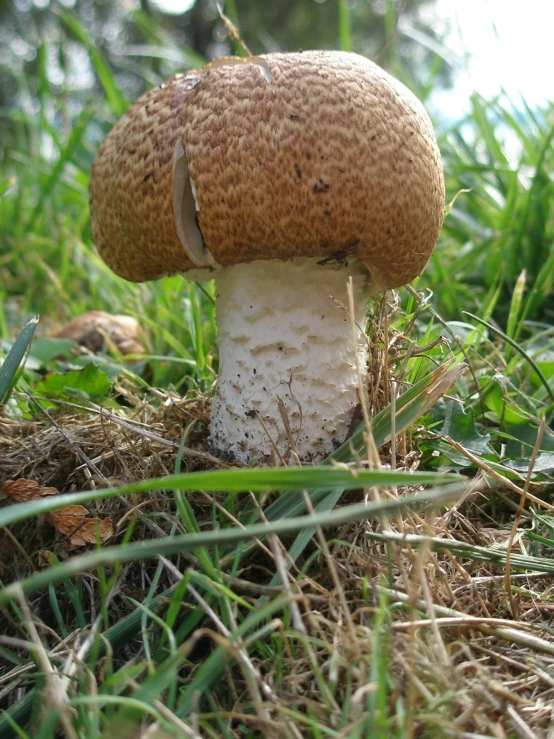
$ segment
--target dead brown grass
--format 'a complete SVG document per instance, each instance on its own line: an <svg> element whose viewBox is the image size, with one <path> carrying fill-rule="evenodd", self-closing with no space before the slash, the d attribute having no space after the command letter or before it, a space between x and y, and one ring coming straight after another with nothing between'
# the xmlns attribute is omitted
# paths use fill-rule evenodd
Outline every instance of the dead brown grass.
<svg viewBox="0 0 554 739"><path fill-rule="evenodd" d="M283 658L276 660L255 659L260 678L278 697L277 705L264 701L264 715L249 695L247 682L237 667L229 674L236 700L234 712L220 712L230 720L240 718L261 733L271 719L271 736L288 736L281 723L294 717L302 735L312 735L298 717L308 715L322 724L337 729L336 737L364 736L368 726L368 699L373 698L375 731L382 721L381 736L444 737L548 737L554 728L554 589L549 575L519 574L512 581L520 612L519 619L513 619L504 584L504 573L497 568L421 549L377 544L366 539L367 524L339 531L329 543L332 566L322 552L310 567L309 575L291 583L292 595L300 610L302 628L278 620L274 627L283 643ZM406 516L400 522L401 532L472 540L467 531L472 528L479 543L492 546L507 538L472 523L456 509L436 518ZM380 671L389 674L387 694L378 696ZM338 570L341 585L338 589L330 573L330 565ZM407 717L397 712L400 699Z"/></svg>
<svg viewBox="0 0 554 739"><path fill-rule="evenodd" d="M226 676L214 693L214 704L233 737L247 736L241 726L247 726L252 736L311 736L310 720L333 729L337 738L364 735L371 714L376 736L439 737L554 737L554 590L550 577L540 573L514 573L507 584L504 568L420 547L373 541L368 537L378 524L366 523L326 532L325 543L318 539L291 570L286 613L272 622L281 644L273 659L266 659L273 646L254 650L249 662L240 659L235 645L227 644L231 658ZM226 464L209 454L206 436L210 400L202 395L187 400L157 390L156 402L144 402L130 383L122 382L117 390L125 405L115 414L96 407L65 406L22 422L0 415L0 487L7 479L28 478L64 492L118 484L172 473L184 429L188 431L181 465L183 470L207 469ZM441 515L404 515L385 523L380 530L507 548L519 499L515 490L503 489L493 509L486 488ZM51 553L66 557L66 547L53 528L40 521L1 533L2 577L7 582L51 561ZM371 346L370 413L375 413L390 402L394 387L401 387L407 353L405 336L389 336L387 303L382 303ZM138 515L133 536L141 538L166 536L173 525L180 526L171 495L160 494L148 499L115 499L93 506L93 513L111 517L117 538ZM256 608L260 597L277 593L266 585L286 557L286 546L276 540L253 551L229 584ZM143 597L151 586L155 564L143 563L125 568L109 603L115 621L130 612L124 596ZM398 469L417 469L420 454L410 435L403 435L380 452L383 465L393 461ZM191 659L201 663L207 647L192 646L210 641L226 644L215 616L207 611L203 625L191 641ZM65 647L47 633L49 604L45 594L32 602L34 616L44 625L42 636L53 653L63 654ZM213 496L199 494L189 497L201 525L211 526ZM182 557L168 565L158 587L171 587L194 559ZM82 576L91 624L98 611L96 576ZM20 682L13 669L0 676L0 698L9 702ZM119 655L119 663L143 657L138 640ZM11 613L4 612L4 632L20 636L21 627ZM211 718L192 712L193 736L203 736L199 722ZM513 551L525 551L525 538L516 537ZM307 573L298 570L311 558Z"/></svg>

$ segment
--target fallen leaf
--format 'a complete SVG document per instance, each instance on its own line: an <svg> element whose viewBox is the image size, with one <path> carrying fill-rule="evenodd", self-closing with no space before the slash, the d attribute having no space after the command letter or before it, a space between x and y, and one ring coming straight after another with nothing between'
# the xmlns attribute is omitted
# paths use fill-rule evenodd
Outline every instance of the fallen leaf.
<svg viewBox="0 0 554 739"><path fill-rule="evenodd" d="M84 523L73 535L70 540L72 546L78 547L97 543L97 537L103 542L112 535L113 529L113 525L111 519L106 517L102 519L98 518L91 519L87 519Z"/></svg>
<svg viewBox="0 0 554 739"><path fill-rule="evenodd" d="M62 534L69 535L73 535L84 523L88 513L85 507L78 505L71 505L50 513L49 516L57 530Z"/></svg>
<svg viewBox="0 0 554 739"><path fill-rule="evenodd" d="M113 533L113 523L109 517L102 518L91 518L87 509L80 505L71 505L47 514L47 518L60 534L69 537L71 546L80 547L97 543L97 534L102 542L109 538ZM37 481L20 478L19 480L7 480L1 489L5 494L16 502L27 502L39 499L46 496L59 494L58 489L51 487L40 487Z"/></svg>
<svg viewBox="0 0 554 739"><path fill-rule="evenodd" d="M37 481L21 478L17 480L9 480L5 481L2 488L2 492L17 502L26 502L39 499L46 496L59 494L58 489L51 487L40 487Z"/></svg>

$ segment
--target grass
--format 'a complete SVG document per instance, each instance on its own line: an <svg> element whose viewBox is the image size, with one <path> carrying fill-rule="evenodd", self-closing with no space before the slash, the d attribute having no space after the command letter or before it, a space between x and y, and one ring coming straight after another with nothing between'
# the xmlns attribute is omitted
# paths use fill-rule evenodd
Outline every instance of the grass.
<svg viewBox="0 0 554 739"><path fill-rule="evenodd" d="M0 180L0 395L0 578L0 737L188 736L193 737L340 737L545 736L552 721L554 639L551 622L554 459L554 314L553 106L540 110L474 97L469 115L450 130L439 130L450 208L436 253L416 285L371 306L369 395L373 421L370 437L364 427L319 467L239 470L210 454L205 445L210 399L217 371L212 287L190 286L177 277L137 286L122 282L98 259L91 244L87 205L87 173L100 140L128 103L111 61L70 12L54 19L87 52L99 92L52 85L47 60L64 49L58 40L42 39L35 74L20 79L21 87L38 102L36 115L17 106L1 112L8 134ZM91 309L132 314L143 326L145 355L124 358L110 343L97 355L51 335L66 320ZM148 85L198 60L138 10L131 20L144 41L135 68ZM351 47L354 22L348 2L340 2L337 33L343 48ZM70 523L80 514L89 540L76 545ZM374 444L380 455L379 467L363 465Z"/></svg>

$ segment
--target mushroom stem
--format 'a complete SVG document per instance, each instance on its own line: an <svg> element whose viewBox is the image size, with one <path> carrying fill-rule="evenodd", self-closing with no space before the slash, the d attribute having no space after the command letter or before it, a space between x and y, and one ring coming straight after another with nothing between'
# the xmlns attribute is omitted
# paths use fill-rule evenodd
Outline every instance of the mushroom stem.
<svg viewBox="0 0 554 739"><path fill-rule="evenodd" d="M272 457L272 446L267 431L284 459L289 457L291 436L301 461L311 462L323 459L345 440L355 408L359 402L356 357L357 350L363 373L367 362L367 343L361 331L354 341L347 312L347 279L352 276L357 324L363 326L371 281L367 268L357 259L341 266L321 265L316 258L296 258L290 261L259 261L222 268L216 275L216 307L219 332L218 338L220 362L217 390L212 409L210 441L217 450L244 464L255 458L264 463ZM287 433L282 411L284 406L291 432Z"/></svg>

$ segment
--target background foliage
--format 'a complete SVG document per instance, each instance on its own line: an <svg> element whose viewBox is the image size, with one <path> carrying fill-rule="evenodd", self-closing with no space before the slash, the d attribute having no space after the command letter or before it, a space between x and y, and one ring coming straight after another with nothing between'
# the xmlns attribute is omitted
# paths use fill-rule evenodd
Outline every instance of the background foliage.
<svg viewBox="0 0 554 739"><path fill-rule="evenodd" d="M554 105L531 110L524 102L473 96L468 113L452 124L443 121L432 94L455 78L442 42L444 25L429 2L280 0L275 2L228 1L224 6L254 53L312 47L353 49L379 61L414 90L432 110L445 166L448 212L437 250L415 286L371 306L373 432L384 463L401 468L396 473L364 471L366 485L381 486L382 501L372 508L346 505L342 490L354 486L349 470L227 470L194 473L219 463L203 450L209 393L217 371L212 287L203 290L176 277L141 286L123 282L98 259L91 242L88 213L88 173L98 144L132 99L172 74L233 50L212 0L199 0L182 16L166 16L147 0L138 3L2 0L0 11L0 349L7 358L0 369L0 486L9 476L31 478L29 486L5 488L0 520L8 570L0 573L14 584L1 591L4 672L0 698L7 706L21 692L28 717L30 700L62 663L73 681L66 706L53 708L34 736L51 737L58 720L87 737L150 717L182 736L185 718L207 736L250 736L238 719L221 720L220 713L248 705L240 721L275 719L300 725L307 736L407 736L410 729L434 737L462 728L481 735L528 721L542 731L547 725L551 686L548 632L529 645L515 623L523 614L530 629L550 607L550 579L512 585L506 543L511 534L521 547L511 561L522 572L551 572L552 522L548 499L554 471L554 299ZM73 345L48 335L64 321L89 309L130 313L143 324L146 352L130 367L112 345L96 356L75 353ZM67 551L63 532L35 519L38 509L47 516L70 500L56 494L84 490L71 501L122 525L113 546L77 558ZM478 645L472 630L451 631L451 643L419 639L406 619L453 615L468 616L510 618L509 653L500 649L492 626L480 626L488 656L468 670ZM447 491L435 472L461 472L467 481L484 474L497 491L437 518L422 519L424 497L395 497L398 485L436 481L435 500L470 492L466 484ZM289 585L302 591L308 633L299 628L289 591L280 587L275 571L280 556L252 543L264 520L285 538L287 563L299 562ZM329 462L349 463L367 450L362 429ZM339 538L328 545L300 515L311 506ZM271 701L257 667L287 687L282 705ZM488 698L490 685L505 681L514 691L506 709ZM131 519L125 506L143 490L158 491ZM44 631L35 635L19 580ZM61 662L55 651L62 642L80 653L84 666L69 651ZM505 675L508 662L530 672ZM257 491L258 498L237 495L245 486ZM41 320L18 332L35 313ZM289 491L266 501L268 490ZM41 662L41 643L48 648L48 660ZM204 626L217 646L206 645ZM206 698L199 717L198 692ZM1 737L10 720L0 719ZM418 464L425 476L411 476Z"/></svg>

